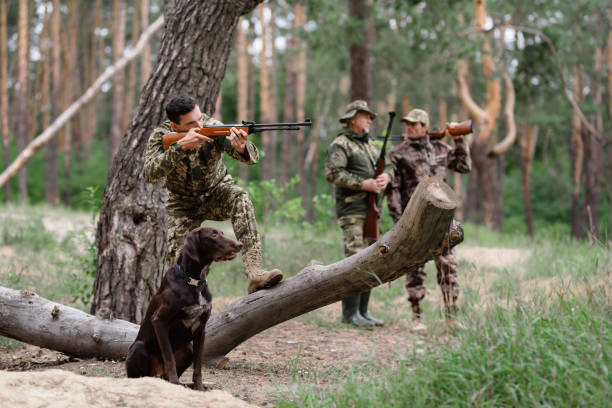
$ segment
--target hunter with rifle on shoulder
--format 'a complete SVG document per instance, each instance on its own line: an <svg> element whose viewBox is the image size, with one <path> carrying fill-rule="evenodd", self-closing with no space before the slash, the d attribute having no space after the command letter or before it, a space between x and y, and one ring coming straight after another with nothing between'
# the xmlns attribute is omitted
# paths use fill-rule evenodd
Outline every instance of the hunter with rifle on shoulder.
<svg viewBox="0 0 612 408"><path fill-rule="evenodd" d="M427 177L434 176L445 182L447 169L466 174L471 170L471 162L468 145L462 136L472 131L471 121L448 124L442 134L452 137L455 147L442 142L441 137L434 139L429 131L429 118L426 111L419 109L413 109L402 119L404 142L394 147L388 155L394 170L394 178L386 193L389 210L394 222L399 220L419 182ZM448 234L442 249L434 258L437 269L437 280L442 292L447 321L452 324L456 324L453 317L457 310L457 300L459 293L459 286L457 282L457 265L452 247L463 240L462 228L457 224L458 234ZM425 272L424 264L406 275L406 286L413 313L413 330L423 330L427 327L421 322L422 310L420 304L426 293L424 285Z"/></svg>
<svg viewBox="0 0 612 408"><path fill-rule="evenodd" d="M339 118L343 126L335 140L329 145L325 168L327 180L335 185L336 211L339 225L342 229L345 255L350 256L365 248L370 244L364 237L364 226L366 217L370 210L369 193L374 195L376 208L380 208L384 196L383 192L393 177L391 165L384 165L380 173L375 176L377 160L380 153L370 138L369 134L373 120L377 117L364 100L355 100L347 106L344 115ZM383 326L383 322L372 317L367 310L371 291L367 291L342 300L342 321L357 326Z"/></svg>
<svg viewBox="0 0 612 408"><path fill-rule="evenodd" d="M144 168L147 181L154 183L163 181L168 192L166 203L167 254L166 263L171 266L176 262L186 235L207 220L231 220L236 237L244 246L242 258L248 281L247 292L251 293L260 289L273 286L282 280L284 274L278 269L266 270L262 268L262 247L258 231L253 205L246 191L234 184L234 180L223 163L223 152L246 164L256 164L259 160L258 148L247 138L249 133L280 129L295 130L302 126L310 126L310 121L285 124L262 124L246 123L239 125L224 125L219 121L201 112L194 99L186 95L181 95L172 99L166 106L167 120L153 130L147 144Z"/></svg>

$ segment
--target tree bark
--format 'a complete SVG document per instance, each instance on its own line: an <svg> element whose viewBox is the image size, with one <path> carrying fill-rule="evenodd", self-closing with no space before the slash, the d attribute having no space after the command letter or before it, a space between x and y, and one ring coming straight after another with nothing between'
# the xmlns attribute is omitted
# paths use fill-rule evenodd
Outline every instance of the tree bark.
<svg viewBox="0 0 612 408"><path fill-rule="evenodd" d="M420 183L398 223L374 244L352 256L330 265L311 263L293 277L268 290L262 290L242 298L210 317L206 327L205 360L209 365L218 366L226 361L225 355L244 341L272 326L398 278L432 258L435 250L439 248L452 220L456 203L456 196L450 187L432 176ZM0 334L33 344L80 357L99 357L121 359L126 356L127 349L137 334L138 326L119 319L109 320L101 319L62 305L42 299L31 293L0 288Z"/></svg>
<svg viewBox="0 0 612 408"><path fill-rule="evenodd" d="M2 140L3 151L4 169L9 166L10 158L9 146L10 142L9 130L8 95L8 69L7 34L7 7L6 0L0 0L0 136ZM7 202L13 201L12 194L11 183L7 183L5 187L5 198Z"/></svg>
<svg viewBox="0 0 612 408"><path fill-rule="evenodd" d="M292 35L288 42L287 51L288 57L285 66L285 89L283 101L283 117L285 122L294 121L296 116L296 88L297 74L296 69L297 59L295 54L297 49L298 40L296 36ZM282 138L281 161L281 165L279 177L280 183L282 185L286 184L289 180L291 172L291 164L294 163L294 135L290 132L284 132ZM293 28L297 27L298 21L295 17L295 7L294 14Z"/></svg>
<svg viewBox="0 0 612 408"><path fill-rule="evenodd" d="M369 0L349 0L349 14L351 19L359 22L362 28L360 33L352 38L359 38L360 41L351 43L350 48L351 72L351 100L363 99L371 106L372 91L371 54L371 41L373 33L372 27L370 23L370 11L371 5Z"/></svg>
<svg viewBox="0 0 612 408"><path fill-rule="evenodd" d="M147 43L144 48L142 55L142 67L141 72L139 89L142 89L145 85L149 78L151 73L151 49L150 44ZM140 0L141 18L141 26L143 30L149 26L149 0Z"/></svg>
<svg viewBox="0 0 612 408"><path fill-rule="evenodd" d="M209 113L213 111L230 52L234 30L240 16L252 10L261 1L257 0L195 2L187 0L167 2L164 10L165 28L156 66L142 93L135 115L109 170L108 181L98 223L96 241L98 256L92 312L107 308L119 318L140 322L145 312L144 307L158 286L165 270L164 259L166 248L165 211L163 203L166 193L160 184L154 185L146 183L143 172L143 156L150 132L165 119L164 109L169 100L181 93L190 94L199 104L203 112Z"/></svg>
<svg viewBox="0 0 612 408"><path fill-rule="evenodd" d="M137 60L134 60L129 64L128 71L124 104L124 108L121 123L121 132L125 132L128 126L132 111L134 107L134 102L136 95L138 83L137 76ZM135 46L138 40L140 29L140 14L138 2L134 2L131 29L131 38L130 40L132 49Z"/></svg>
<svg viewBox="0 0 612 408"><path fill-rule="evenodd" d="M268 123L272 122L272 113L270 93L270 87L268 59L267 50L268 52L268 42L267 27L265 13L265 5L262 3L259 7L259 19L261 30L261 36L262 46L260 54L260 117L262 123ZM271 139L269 131L261 133L261 141L263 152L263 158L261 167L263 180L269 180L273 178L275 169L270 165L274 164L266 158L271 149Z"/></svg>
<svg viewBox="0 0 612 408"><path fill-rule="evenodd" d="M17 58L18 70L17 85L15 90L16 110L16 124L17 146L19 151L23 150L27 143L29 131L28 84L29 40L28 42L29 32L28 1L20 1L18 8L18 41ZM27 182L27 175L26 168L22 168L19 172L18 179L18 188L20 200L24 202L28 201Z"/></svg>

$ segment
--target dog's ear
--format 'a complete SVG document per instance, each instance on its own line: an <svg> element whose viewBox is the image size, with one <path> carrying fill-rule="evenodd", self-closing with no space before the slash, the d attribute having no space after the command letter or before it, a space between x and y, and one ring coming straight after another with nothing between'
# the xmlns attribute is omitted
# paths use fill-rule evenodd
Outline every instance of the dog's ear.
<svg viewBox="0 0 612 408"><path fill-rule="evenodd" d="M189 258L196 263L200 264L200 245L201 247L199 230L196 230L189 233L185 239L183 250L183 255Z"/></svg>

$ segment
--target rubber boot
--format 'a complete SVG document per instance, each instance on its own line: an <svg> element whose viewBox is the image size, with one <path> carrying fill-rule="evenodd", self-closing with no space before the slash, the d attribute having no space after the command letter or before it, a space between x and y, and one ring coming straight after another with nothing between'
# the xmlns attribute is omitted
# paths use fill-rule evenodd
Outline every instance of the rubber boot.
<svg viewBox="0 0 612 408"><path fill-rule="evenodd" d="M384 326L384 322L380 320L373 318L368 312L368 307L371 291L367 291L360 294L360 298L359 311L362 316L366 319L374 323L375 326Z"/></svg>
<svg viewBox="0 0 612 408"><path fill-rule="evenodd" d="M359 307L360 295L356 295L342 300L342 309L343 317L342 319L343 323L347 323L359 327L369 327L374 326L374 323L369 320L365 319L359 312Z"/></svg>
<svg viewBox="0 0 612 408"><path fill-rule="evenodd" d="M248 293L250 294L260 289L272 287L281 281L283 277L283 275L281 271L277 269L273 269L269 271L264 270L261 266L261 262L262 256L260 248L252 248L244 252L242 259L246 269L246 273L248 280Z"/></svg>

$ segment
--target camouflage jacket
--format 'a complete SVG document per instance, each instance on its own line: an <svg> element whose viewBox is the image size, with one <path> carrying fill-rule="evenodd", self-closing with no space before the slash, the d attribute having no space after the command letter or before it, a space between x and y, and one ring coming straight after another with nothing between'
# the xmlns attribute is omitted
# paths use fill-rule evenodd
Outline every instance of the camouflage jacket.
<svg viewBox="0 0 612 408"><path fill-rule="evenodd" d="M146 178L150 183L155 183L165 178L165 186L171 194L183 196L193 196L200 195L219 183L228 172L222 160L222 156L224 152L236 159L249 164L257 163L259 159L259 153L253 142L247 141L246 146L249 157L244 157L232 147L229 138L223 137L216 137L213 142L205 144L199 148L183 151L178 143L174 143L164 152L162 145L162 136L173 131L170 126L170 121L166 121L153 131L147 143L144 167ZM204 115L204 125L212 125L221 124L221 122Z"/></svg>
<svg viewBox="0 0 612 408"><path fill-rule="evenodd" d="M369 139L367 134L359 134L347 129L339 131L337 138L329 145L325 169L327 180L336 185L336 210L338 218L347 215L366 215L369 209L368 204L368 193L361 190L361 185L364 180L374 176L376 163L380 153ZM384 171L392 178L394 173L388 161ZM381 192L377 198L379 208L385 195Z"/></svg>
<svg viewBox="0 0 612 408"><path fill-rule="evenodd" d="M386 193L390 213L395 222L400 218L414 191L421 180L430 176L434 176L442 180L446 180L446 170L450 169L460 173L468 173L471 169L471 162L468 145L462 138L456 139L454 148L439 140L430 141L428 137L415 140L409 139L393 148L389 155L389 160L393 166L395 176Z"/></svg>

